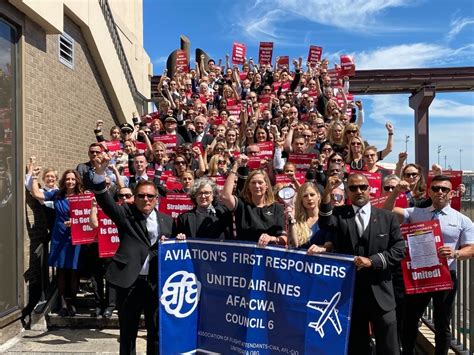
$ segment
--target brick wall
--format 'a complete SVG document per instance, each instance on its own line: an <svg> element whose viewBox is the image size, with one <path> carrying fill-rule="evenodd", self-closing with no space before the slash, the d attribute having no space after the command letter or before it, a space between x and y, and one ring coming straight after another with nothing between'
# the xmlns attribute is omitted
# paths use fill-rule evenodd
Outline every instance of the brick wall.
<svg viewBox="0 0 474 355"><path fill-rule="evenodd" d="M65 17L65 32L75 40L74 69L70 69L58 60L58 35L47 35L43 29L27 18L23 31L25 40L23 54L23 97L24 101L23 132L24 159L25 163L31 155L36 156L39 164L43 167L53 166L60 173L69 168L75 168L77 164L88 160L87 148L90 143L95 142L94 129L96 120L100 118L104 121L104 133L108 138L108 128L115 124L116 117L111 104L80 28L70 19ZM44 213L38 205L27 196L24 242L24 256L25 278L31 283L39 280L39 264L32 252L45 236L45 228Z"/></svg>

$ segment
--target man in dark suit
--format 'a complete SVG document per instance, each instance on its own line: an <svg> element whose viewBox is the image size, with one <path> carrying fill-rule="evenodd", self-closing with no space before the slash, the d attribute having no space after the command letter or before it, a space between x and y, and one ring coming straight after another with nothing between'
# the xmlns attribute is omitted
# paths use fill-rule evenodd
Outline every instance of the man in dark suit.
<svg viewBox="0 0 474 355"><path fill-rule="evenodd" d="M192 143L199 142L201 143L205 150L207 146L213 142L214 138L213 136L207 133L206 134L206 129L207 119L203 116L202 115L195 117L194 121L195 131L196 132L191 132L192 138Z"/></svg>
<svg viewBox="0 0 474 355"><path fill-rule="evenodd" d="M117 205L107 190L105 183L105 170L108 164L109 158L105 153L94 159L95 173L93 180L96 199L98 203L104 211L114 222L117 226L120 238L120 245L106 273L106 279L117 288L117 305L119 314L120 330L120 354L136 354L136 339L139 325L140 315L144 310L147 333L147 354L158 354L158 311L158 298L157 285L158 281L157 258L157 251L159 239L172 235L174 231L174 224L172 218L159 212L155 209L158 197L157 190L153 182L145 180L138 182L134 190L134 204Z"/></svg>
<svg viewBox="0 0 474 355"><path fill-rule="evenodd" d="M369 201L369 186L367 178L360 174L353 174L349 176L347 184L348 196L353 204L332 208L331 203L331 191L343 182L336 176L329 177L324 191L320 213L320 227L332 230L336 233L335 251L339 253L354 255L354 262L358 271L356 276L349 343L349 354L359 355L370 354L369 321L371 322L376 341L376 354L399 354L395 308L395 301L390 267L400 262L404 256L405 247L396 216L390 212L372 207Z"/></svg>

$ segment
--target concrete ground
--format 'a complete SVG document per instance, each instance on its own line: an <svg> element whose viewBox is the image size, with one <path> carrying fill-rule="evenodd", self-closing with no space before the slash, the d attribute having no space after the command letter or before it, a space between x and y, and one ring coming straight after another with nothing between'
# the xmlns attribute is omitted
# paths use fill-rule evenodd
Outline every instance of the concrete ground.
<svg viewBox="0 0 474 355"><path fill-rule="evenodd" d="M119 333L119 329L105 329L101 330L95 329L63 329L65 328L47 331L27 330L0 346L0 353L13 354L52 354L56 355L63 354L119 354L119 345L118 341ZM146 331L140 331L137 340L137 354L146 354Z"/></svg>

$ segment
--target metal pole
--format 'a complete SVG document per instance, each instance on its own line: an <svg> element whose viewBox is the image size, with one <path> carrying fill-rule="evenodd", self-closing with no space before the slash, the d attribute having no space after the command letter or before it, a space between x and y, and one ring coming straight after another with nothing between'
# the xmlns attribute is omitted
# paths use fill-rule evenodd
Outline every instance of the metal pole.
<svg viewBox="0 0 474 355"><path fill-rule="evenodd" d="M462 155L463 149L459 149L459 164L461 165L459 165L461 172L462 170Z"/></svg>
<svg viewBox="0 0 474 355"><path fill-rule="evenodd" d="M407 147L410 136L409 135L405 135L405 152L407 152Z"/></svg>
<svg viewBox="0 0 474 355"><path fill-rule="evenodd" d="M438 146L437 153L438 153L437 157L438 155L438 166L440 163L440 159L441 147L443 146L439 145Z"/></svg>
<svg viewBox="0 0 474 355"><path fill-rule="evenodd" d="M444 155L444 168L446 171L447 167L447 157L448 156Z"/></svg>

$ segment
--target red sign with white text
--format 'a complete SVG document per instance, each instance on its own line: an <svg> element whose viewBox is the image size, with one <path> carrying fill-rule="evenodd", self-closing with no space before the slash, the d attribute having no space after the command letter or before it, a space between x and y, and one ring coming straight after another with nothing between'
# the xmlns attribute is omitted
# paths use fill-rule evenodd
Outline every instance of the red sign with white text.
<svg viewBox="0 0 474 355"><path fill-rule="evenodd" d="M348 55L342 55L340 56L341 76L353 76L355 73L355 64L352 56Z"/></svg>
<svg viewBox="0 0 474 355"><path fill-rule="evenodd" d="M171 216L173 218L177 218L181 214L194 208L194 204L188 194L178 193L168 193L165 197L161 198L159 209L159 211L166 214Z"/></svg>
<svg viewBox="0 0 474 355"><path fill-rule="evenodd" d="M219 192L221 192L223 189L226 179L226 177L224 176L212 176L208 177L211 178L216 184L216 186Z"/></svg>
<svg viewBox="0 0 474 355"><path fill-rule="evenodd" d="M328 68L327 73L331 79L331 84L333 87L337 87L340 86L339 80L341 76L340 74L340 70L336 69L329 69Z"/></svg>
<svg viewBox="0 0 474 355"><path fill-rule="evenodd" d="M318 46L311 45L309 49L307 61L309 62L312 67L314 67L315 66L317 62L321 60L322 52L323 48Z"/></svg>
<svg viewBox="0 0 474 355"><path fill-rule="evenodd" d="M370 187L370 197L373 198L379 197L381 195L382 183L382 177L380 173L373 173L365 171L360 171L356 170L358 171L352 171L349 173L358 173L363 175L367 177Z"/></svg>
<svg viewBox="0 0 474 355"><path fill-rule="evenodd" d="M166 182L165 185L168 190L178 190L182 189L182 184L179 178L175 176L170 176L166 178Z"/></svg>
<svg viewBox="0 0 474 355"><path fill-rule="evenodd" d="M288 159L288 161L295 164L297 173L298 172L305 172L310 169L311 161L316 158L316 154L313 153L309 154L298 154L290 153Z"/></svg>
<svg viewBox="0 0 474 355"><path fill-rule="evenodd" d="M177 136L172 134L166 134L164 135L156 136L152 139L155 141L159 141L163 143L166 147L166 151L168 155L172 153L176 150L177 140Z"/></svg>
<svg viewBox="0 0 474 355"><path fill-rule="evenodd" d="M273 42L260 42L259 51L259 57L258 61L260 65L262 65L271 64L272 60L273 48Z"/></svg>
<svg viewBox="0 0 474 355"><path fill-rule="evenodd" d="M401 263L406 294L415 294L439 291L452 289L453 286L446 258L439 258L437 252L438 248L443 246L443 241L439 221L437 220L426 221L408 224L403 224L399 227L406 242L407 250L407 255Z"/></svg>
<svg viewBox="0 0 474 355"><path fill-rule="evenodd" d="M146 152L147 148L146 143L143 142L135 141L135 145L137 149L140 154L144 154Z"/></svg>
<svg viewBox="0 0 474 355"><path fill-rule="evenodd" d="M289 67L289 56L280 56L277 62L277 69L281 69L285 68L288 69Z"/></svg>
<svg viewBox="0 0 474 355"><path fill-rule="evenodd" d="M388 199L388 195L384 195L386 196L381 196L372 198L371 197L370 202L373 207L379 208L383 208L384 202ZM406 194L402 192L397 197L394 205L395 207L406 208L408 207L408 201L406 197Z"/></svg>
<svg viewBox="0 0 474 355"><path fill-rule="evenodd" d="M189 68L188 65L188 63L186 51L182 50L177 50L176 55L176 67L182 72L187 73Z"/></svg>
<svg viewBox="0 0 474 355"><path fill-rule="evenodd" d="M98 219L99 223L98 228L98 245L99 257L103 258L110 257L114 256L120 244L120 241L117 228L113 221L106 215L100 207L98 209Z"/></svg>
<svg viewBox="0 0 474 355"><path fill-rule="evenodd" d="M243 64L245 63L246 51L246 45L241 43L234 42L232 52L232 63L235 64Z"/></svg>
<svg viewBox="0 0 474 355"><path fill-rule="evenodd" d="M94 195L91 193L84 193L86 194L75 195L68 197L69 205L69 211L71 226L71 236L73 245L89 244L96 241L97 234L97 230L92 228L89 224L89 220L91 209L91 202Z"/></svg>
<svg viewBox="0 0 474 355"><path fill-rule="evenodd" d="M461 194L458 190L459 185L462 183L462 171L444 170L442 175L450 178L452 186L454 193L450 203L451 207L456 210L460 212L461 206ZM428 171L427 181L428 189L431 184L434 174L432 170Z"/></svg>
<svg viewBox="0 0 474 355"><path fill-rule="evenodd" d="M262 142L256 143L260 150L258 154L256 155L262 159L272 159L274 154L274 146L273 142L269 141L267 142Z"/></svg>
<svg viewBox="0 0 474 355"><path fill-rule="evenodd" d="M108 141L104 142L107 148L110 152L115 152L121 150L121 142L119 141Z"/></svg>
<svg viewBox="0 0 474 355"><path fill-rule="evenodd" d="M292 184L293 182L288 175L282 174L277 174L276 177L276 183L280 183L286 186ZM294 177L299 184L303 184L304 183L306 178L304 173L296 173L295 172Z"/></svg>

